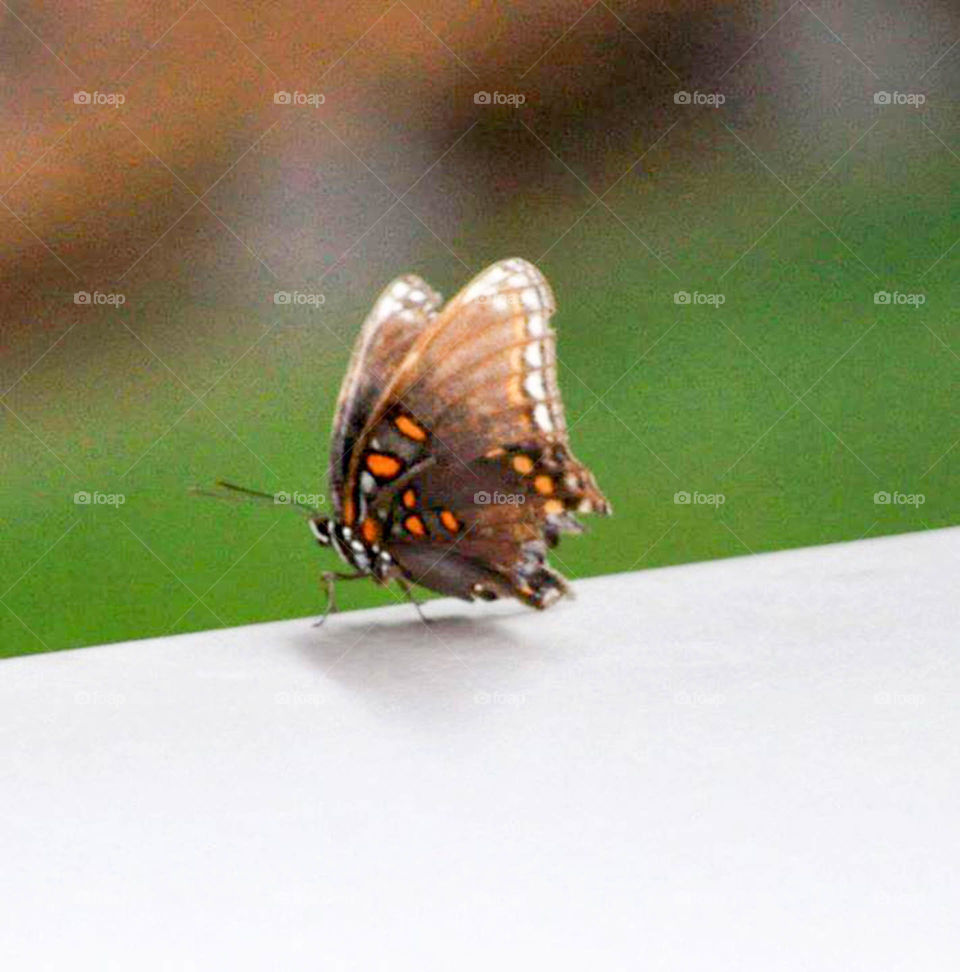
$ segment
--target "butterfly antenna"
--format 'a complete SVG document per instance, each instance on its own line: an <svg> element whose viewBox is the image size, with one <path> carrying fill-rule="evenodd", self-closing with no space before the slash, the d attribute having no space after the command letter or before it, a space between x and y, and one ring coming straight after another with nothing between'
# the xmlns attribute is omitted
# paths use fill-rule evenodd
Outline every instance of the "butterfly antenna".
<svg viewBox="0 0 960 972"><path fill-rule="evenodd" d="M284 494L274 494L252 489L221 480L217 480L215 485L227 492L221 492L195 487L190 491L195 494L230 501L241 501L245 498L269 503L273 505L281 505L304 512L312 516L318 515L319 511L307 505L292 500L288 498L280 499Z"/></svg>

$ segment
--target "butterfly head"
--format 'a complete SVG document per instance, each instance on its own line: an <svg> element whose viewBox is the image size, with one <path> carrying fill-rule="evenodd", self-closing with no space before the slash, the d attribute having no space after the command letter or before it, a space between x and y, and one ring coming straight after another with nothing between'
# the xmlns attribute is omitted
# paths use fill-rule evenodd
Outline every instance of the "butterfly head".
<svg viewBox="0 0 960 972"><path fill-rule="evenodd" d="M309 519L309 525L312 533L319 544L323 546L330 546L332 543L331 528L331 522L329 518L320 516L314 516Z"/></svg>

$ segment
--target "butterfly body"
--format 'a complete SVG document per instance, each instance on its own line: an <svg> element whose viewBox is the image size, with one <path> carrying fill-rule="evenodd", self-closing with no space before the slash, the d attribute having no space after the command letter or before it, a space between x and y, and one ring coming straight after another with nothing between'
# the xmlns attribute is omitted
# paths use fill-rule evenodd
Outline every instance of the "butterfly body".
<svg viewBox="0 0 960 972"><path fill-rule="evenodd" d="M378 581L385 583L396 575L391 569L393 562L388 552L380 548L379 544L369 544L355 534L352 528L325 517L313 517L310 521L311 529L318 541L323 545L332 547L342 560L358 574L368 575Z"/></svg>
<svg viewBox="0 0 960 972"><path fill-rule="evenodd" d="M555 335L548 323L554 308L552 292L539 271L523 259L509 259L490 266L442 308L440 296L418 277L407 275L392 282L381 295L364 324L342 387L334 420L330 469L335 515L311 517L311 528L319 544L332 547L358 576L368 576L382 584L395 580L470 600L512 597L542 609L570 591L564 579L547 565L547 553L564 532L581 532L575 512L610 513L610 507L588 470L570 452L556 375Z"/></svg>

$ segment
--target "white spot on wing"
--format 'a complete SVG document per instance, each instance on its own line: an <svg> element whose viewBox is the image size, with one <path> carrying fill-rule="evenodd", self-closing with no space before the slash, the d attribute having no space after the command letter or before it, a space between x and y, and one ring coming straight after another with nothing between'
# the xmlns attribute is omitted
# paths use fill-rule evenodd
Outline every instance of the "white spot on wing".
<svg viewBox="0 0 960 972"><path fill-rule="evenodd" d="M553 429L553 422L547 405L541 402L534 409L533 415L534 421L540 429L546 432L551 432Z"/></svg>
<svg viewBox="0 0 960 972"><path fill-rule="evenodd" d="M524 353L524 359L527 365L531 368L540 368L543 364L543 358L540 343L531 343L526 346Z"/></svg>
<svg viewBox="0 0 960 972"><path fill-rule="evenodd" d="M383 317L391 316L403 309L403 305L398 301L389 296L381 299L378 304L377 311L378 316Z"/></svg>
<svg viewBox="0 0 960 972"><path fill-rule="evenodd" d="M527 322L527 332L530 337L537 338L544 336L546 332L546 324L542 315L536 313L528 315Z"/></svg>
<svg viewBox="0 0 960 972"><path fill-rule="evenodd" d="M462 298L465 302L473 301L481 297L491 296L493 291L486 279L481 278L468 286L463 293Z"/></svg>
<svg viewBox="0 0 960 972"><path fill-rule="evenodd" d="M524 307L532 311L537 311L541 309L543 305L539 294L535 288L528 287L521 292L521 301Z"/></svg>
<svg viewBox="0 0 960 972"><path fill-rule="evenodd" d="M376 482L373 476L368 471L362 471L360 478L361 489L365 494L369 494L375 491L376 487Z"/></svg>
<svg viewBox="0 0 960 972"><path fill-rule="evenodd" d="M546 397L546 393L543 380L543 372L538 370L528 374L524 382L524 388L531 397L538 400L544 400Z"/></svg>

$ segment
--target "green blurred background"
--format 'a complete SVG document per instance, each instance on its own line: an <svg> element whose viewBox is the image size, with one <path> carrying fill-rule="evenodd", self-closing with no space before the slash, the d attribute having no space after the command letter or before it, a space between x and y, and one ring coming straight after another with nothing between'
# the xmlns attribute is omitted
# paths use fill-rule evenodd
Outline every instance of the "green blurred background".
<svg viewBox="0 0 960 972"><path fill-rule="evenodd" d="M337 389L357 330L380 289L398 273L417 272L448 297L491 261L519 255L538 263L557 292L560 376L574 448L614 504L615 516L560 546L554 563L572 578L955 525L958 521L957 313L957 54L948 50L957 15L931 4L884 26L854 9L699 4L548 7L524 4L497 19L497 44L478 26L442 7L364 7L368 34L348 30L322 62L271 71L303 25L272 25L268 36L232 23L240 38L187 16L149 55L158 76L217 42L248 63L242 85L256 106L239 112L198 85L194 100L213 99L216 123L202 131L206 153L163 147L163 123L185 115L180 105L150 122L136 113L147 94L131 83L127 105L110 115L70 117L73 77L50 82L51 138L7 166L2 367L0 654L9 655L323 613L319 572L337 565L311 539L303 519L282 507L217 503L187 491L221 477L268 491L324 493L328 438ZM58 220L56 188L83 149L103 152L101 165L77 174L89 193L84 208ZM369 583L341 586L343 608L393 603L396 596ZM320 110L272 104L279 88L327 93ZM38 76L49 77L50 55L25 41L16 54ZM120 308L74 305L77 290L125 294ZM277 306L276 291L323 294L323 306ZM480 90L525 94L523 106L476 104ZM874 103L882 90L924 93L922 106ZM723 93L721 107L676 103L684 90ZM876 292L922 295L923 305L875 303ZM75 503L77 491L123 497L121 505ZM676 293L722 295L722 303L677 303ZM722 504L677 502L683 493L722 496ZM135 178L146 178L127 204L117 201ZM878 491L923 501L877 503Z"/></svg>

